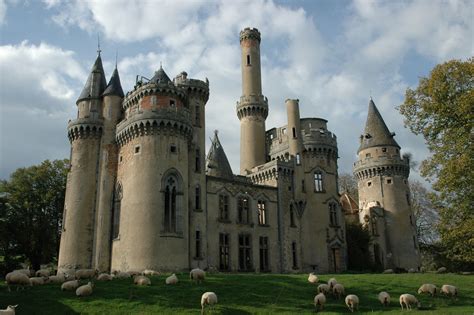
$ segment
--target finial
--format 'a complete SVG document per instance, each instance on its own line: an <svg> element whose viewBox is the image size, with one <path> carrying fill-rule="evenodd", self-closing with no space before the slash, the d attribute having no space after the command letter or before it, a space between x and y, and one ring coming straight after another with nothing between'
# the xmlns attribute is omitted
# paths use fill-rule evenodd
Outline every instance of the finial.
<svg viewBox="0 0 474 315"><path fill-rule="evenodd" d="M116 53L115 68L116 69L117 69L117 65L118 55L118 50L117 48Z"/></svg>
<svg viewBox="0 0 474 315"><path fill-rule="evenodd" d="M160 69L162 69L162 61L160 61Z"/></svg>
<svg viewBox="0 0 474 315"><path fill-rule="evenodd" d="M99 57L101 52L100 45L100 34L97 35L98 39L98 48L97 53L98 51L98 55Z"/></svg>
<svg viewBox="0 0 474 315"><path fill-rule="evenodd" d="M373 101L372 96L372 91L371 89L369 93L370 95L370 100Z"/></svg>
<svg viewBox="0 0 474 315"><path fill-rule="evenodd" d="M214 130L214 133L217 138L218 134L218 130L216 130L218 129Z"/></svg>

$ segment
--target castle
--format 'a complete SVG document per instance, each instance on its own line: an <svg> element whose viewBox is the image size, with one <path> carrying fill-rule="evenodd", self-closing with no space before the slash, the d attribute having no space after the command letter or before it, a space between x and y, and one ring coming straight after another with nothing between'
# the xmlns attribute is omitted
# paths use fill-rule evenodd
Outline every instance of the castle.
<svg viewBox="0 0 474 315"><path fill-rule="evenodd" d="M116 67L107 85L100 52L77 103L78 115L68 126L68 135L71 145L70 170L68 174L58 265L58 269L95 268L101 271L119 270L124 271L149 269L164 270L186 270L197 267L224 271L287 272L299 271L340 272L347 269L345 222L345 209L341 205L338 189L338 152L336 136L327 129L327 121L320 118L300 118L298 100L286 99L287 125L266 130L265 121L269 111L268 99L262 94L260 58L260 32L256 29L245 28L240 34L242 82L242 95L235 108L241 125L240 162L240 175L234 175L216 131L209 152L205 156L205 108L209 95L209 82L189 78L184 71L171 80L161 67L151 79L138 79L133 90L124 95ZM407 191L408 162L400 158L399 147L390 134L375 106L371 102L366 130L354 170L359 182L361 209L356 212L362 222L377 230L373 255L386 267L418 267L418 257L411 241L414 230L408 219L412 214L405 195Z"/></svg>

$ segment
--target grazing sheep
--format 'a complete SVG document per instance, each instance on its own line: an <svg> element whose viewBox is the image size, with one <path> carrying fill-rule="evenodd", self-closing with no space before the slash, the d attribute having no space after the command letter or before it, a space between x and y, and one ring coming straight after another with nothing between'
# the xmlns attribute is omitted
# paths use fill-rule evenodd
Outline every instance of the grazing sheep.
<svg viewBox="0 0 474 315"><path fill-rule="evenodd" d="M329 285L325 284L320 284L317 289L317 292L320 293L324 293L325 295L329 294L330 290L330 289Z"/></svg>
<svg viewBox="0 0 474 315"><path fill-rule="evenodd" d="M423 284L418 290L418 294L427 293L428 293L432 296L434 296L435 295L437 291L437 287L433 284Z"/></svg>
<svg viewBox="0 0 474 315"><path fill-rule="evenodd" d="M190 279L197 283L201 283L205 278L205 273L202 269L198 268L197 268L190 270Z"/></svg>
<svg viewBox="0 0 474 315"><path fill-rule="evenodd" d="M36 271L35 275L37 276L35 277L49 277L51 273L50 270L46 269L41 269L37 271Z"/></svg>
<svg viewBox="0 0 474 315"><path fill-rule="evenodd" d="M97 270L91 269L80 269L75 271L75 278L79 280L82 279L89 279L94 277L97 276L98 272Z"/></svg>
<svg viewBox="0 0 474 315"><path fill-rule="evenodd" d="M28 276L29 277L33 276L34 274L34 270L26 269L18 269L11 272L13 272L22 273Z"/></svg>
<svg viewBox="0 0 474 315"><path fill-rule="evenodd" d="M416 297L410 294L402 294L399 299L402 310L403 310L405 304L407 310L412 308L411 304L412 305L420 306L418 305L420 305Z"/></svg>
<svg viewBox="0 0 474 315"><path fill-rule="evenodd" d="M445 267L441 267L437 269L437 273L446 273L447 272L447 268Z"/></svg>
<svg viewBox="0 0 474 315"><path fill-rule="evenodd" d="M114 276L115 275L110 275L106 273L100 273L102 274L98 275L97 280L100 281L109 281L113 280Z"/></svg>
<svg viewBox="0 0 474 315"><path fill-rule="evenodd" d="M316 313L318 310L318 308L322 311L326 302L326 298L324 294L322 293L318 293L314 298L314 305L316 309Z"/></svg>
<svg viewBox="0 0 474 315"><path fill-rule="evenodd" d="M319 279L318 278L315 274L314 272L311 272L308 277L308 281L309 283L314 284L318 283Z"/></svg>
<svg viewBox="0 0 474 315"><path fill-rule="evenodd" d="M25 286L32 286L32 284L30 280L26 274L19 272L15 271L10 273L6 275L6 282L8 287L8 291L11 291L11 286L17 286L17 291L20 286L23 290Z"/></svg>
<svg viewBox="0 0 474 315"><path fill-rule="evenodd" d="M61 286L61 290L64 291L72 291L76 290L79 286L79 280L72 280L64 282Z"/></svg>
<svg viewBox="0 0 474 315"><path fill-rule="evenodd" d="M138 275L141 275L141 272L134 270L132 271L128 271L128 272L132 278L133 277L134 277Z"/></svg>
<svg viewBox="0 0 474 315"><path fill-rule="evenodd" d="M328 280L328 284L330 288L330 290L332 290L334 286L337 282L335 278L332 278Z"/></svg>
<svg viewBox="0 0 474 315"><path fill-rule="evenodd" d="M142 272L142 275L147 276L160 276L160 272L153 270L147 269Z"/></svg>
<svg viewBox="0 0 474 315"><path fill-rule="evenodd" d="M449 296L456 297L458 293L458 290L456 286L444 284L441 288L441 291L444 295Z"/></svg>
<svg viewBox="0 0 474 315"><path fill-rule="evenodd" d="M416 273L417 271L417 270L413 268L409 268L408 271L408 273Z"/></svg>
<svg viewBox="0 0 474 315"><path fill-rule="evenodd" d="M393 274L394 272L394 270L392 269L387 269L383 271L383 274Z"/></svg>
<svg viewBox="0 0 474 315"><path fill-rule="evenodd" d="M127 272L115 271L114 272L115 278L120 279L124 279L131 278L131 274Z"/></svg>
<svg viewBox="0 0 474 315"><path fill-rule="evenodd" d="M76 296L88 296L92 294L93 290L93 284L90 282L87 283L89 284L81 286L76 289Z"/></svg>
<svg viewBox="0 0 474 315"><path fill-rule="evenodd" d="M47 277L34 277L30 278L30 279L32 286L44 285L45 283L45 279L47 279Z"/></svg>
<svg viewBox="0 0 474 315"><path fill-rule="evenodd" d="M173 273L172 275L166 278L165 283L168 284L177 284L179 280L178 280L177 276Z"/></svg>
<svg viewBox="0 0 474 315"><path fill-rule="evenodd" d="M59 273L56 275L50 276L47 280L46 282L49 283L54 283L61 284L65 282L68 278L69 276L67 274Z"/></svg>
<svg viewBox="0 0 474 315"><path fill-rule="evenodd" d="M134 284L137 285L150 286L151 284L151 280L147 277L142 275L138 275L134 277Z"/></svg>
<svg viewBox="0 0 474 315"><path fill-rule="evenodd" d="M341 299L339 298L345 294L345 290L342 284L336 283L333 287L333 291L332 291L334 295L335 296L339 299Z"/></svg>
<svg viewBox="0 0 474 315"><path fill-rule="evenodd" d="M351 312L354 312L354 310L358 310L359 300L359 299L356 295L350 294L352 295L347 295L345 299L345 302L347 306Z"/></svg>
<svg viewBox="0 0 474 315"><path fill-rule="evenodd" d="M388 306L390 303L390 296L387 292L383 291L379 293L378 296L379 301L385 306Z"/></svg>
<svg viewBox="0 0 474 315"><path fill-rule="evenodd" d="M213 292L206 292L202 295L201 300L201 314L204 314L204 307L207 305L212 306L218 303L217 295Z"/></svg>
<svg viewBox="0 0 474 315"><path fill-rule="evenodd" d="M4 310L0 310L0 314L5 315L15 315L15 308L18 307L18 303L17 305L7 305L9 306L5 309Z"/></svg>

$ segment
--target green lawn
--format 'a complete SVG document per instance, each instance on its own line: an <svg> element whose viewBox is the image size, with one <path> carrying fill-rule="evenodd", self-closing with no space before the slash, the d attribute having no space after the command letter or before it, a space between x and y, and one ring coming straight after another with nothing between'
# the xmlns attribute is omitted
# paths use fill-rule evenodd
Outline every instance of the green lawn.
<svg viewBox="0 0 474 315"><path fill-rule="evenodd" d="M164 283L165 276L152 277L152 287L137 287L132 284L132 280L117 280L110 282L97 282L92 296L78 299L73 292L62 292L59 285L52 284L21 291L8 292L4 283L0 283L0 310L11 304L19 304L16 314L177 314L198 314L200 310L200 297L204 291L213 291L218 295L219 303L210 313L215 314L267 314L271 313L304 314L314 313L313 300L317 287L308 283L306 274L291 275L253 274L216 274L207 276L205 283L198 285L190 282L187 274L179 274L180 281L178 285L168 287ZM320 275L320 283L334 276L346 289L346 293L359 295L360 303L359 313L382 314L397 314L401 312L398 300L400 293L410 293L417 296L426 310L413 311L409 314L474 314L474 276L466 276L451 274L338 274L338 275ZM416 295L417 288L423 283L434 283L439 287L443 284L456 285L461 293L456 301L442 296L433 297ZM332 314L349 313L343 301L329 297L323 312ZM392 298L392 304L385 310L377 299L378 292L383 290L389 292Z"/></svg>

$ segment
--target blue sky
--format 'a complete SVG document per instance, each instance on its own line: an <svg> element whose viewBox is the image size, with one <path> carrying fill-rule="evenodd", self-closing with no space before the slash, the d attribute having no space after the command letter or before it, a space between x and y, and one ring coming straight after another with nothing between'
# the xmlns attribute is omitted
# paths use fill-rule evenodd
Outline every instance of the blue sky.
<svg viewBox="0 0 474 315"><path fill-rule="evenodd" d="M161 62L170 78L185 70L192 78L209 78L211 94L206 110L206 129L209 136L218 128L221 141L236 174L239 169L239 123L234 109L241 92L239 30L248 26L260 28L261 35L263 93L269 98L270 111L266 129L286 124L284 99L299 98L302 117L321 117L328 120L328 128L337 135L339 150L339 173L350 172L356 157L359 135L363 131L369 98L373 97L390 130L397 133L396 139L404 152L411 152L418 162L429 155L422 138L415 136L403 127L403 119L395 108L402 103L406 88L412 87L437 64L454 58L465 59L474 54L474 1L423 0L409 1L330 0L306 1L163 1L99 0L95 1L31 0L0 0L0 178L6 178L17 168L39 163L45 159L61 159L69 156L69 145L66 134L66 126L69 119L74 119L76 112L75 102L86 80L97 53L97 35L101 38L102 56L107 77L111 75L118 51L118 67L124 91L132 89L137 74L150 78ZM412 178L420 179L415 169Z"/></svg>

